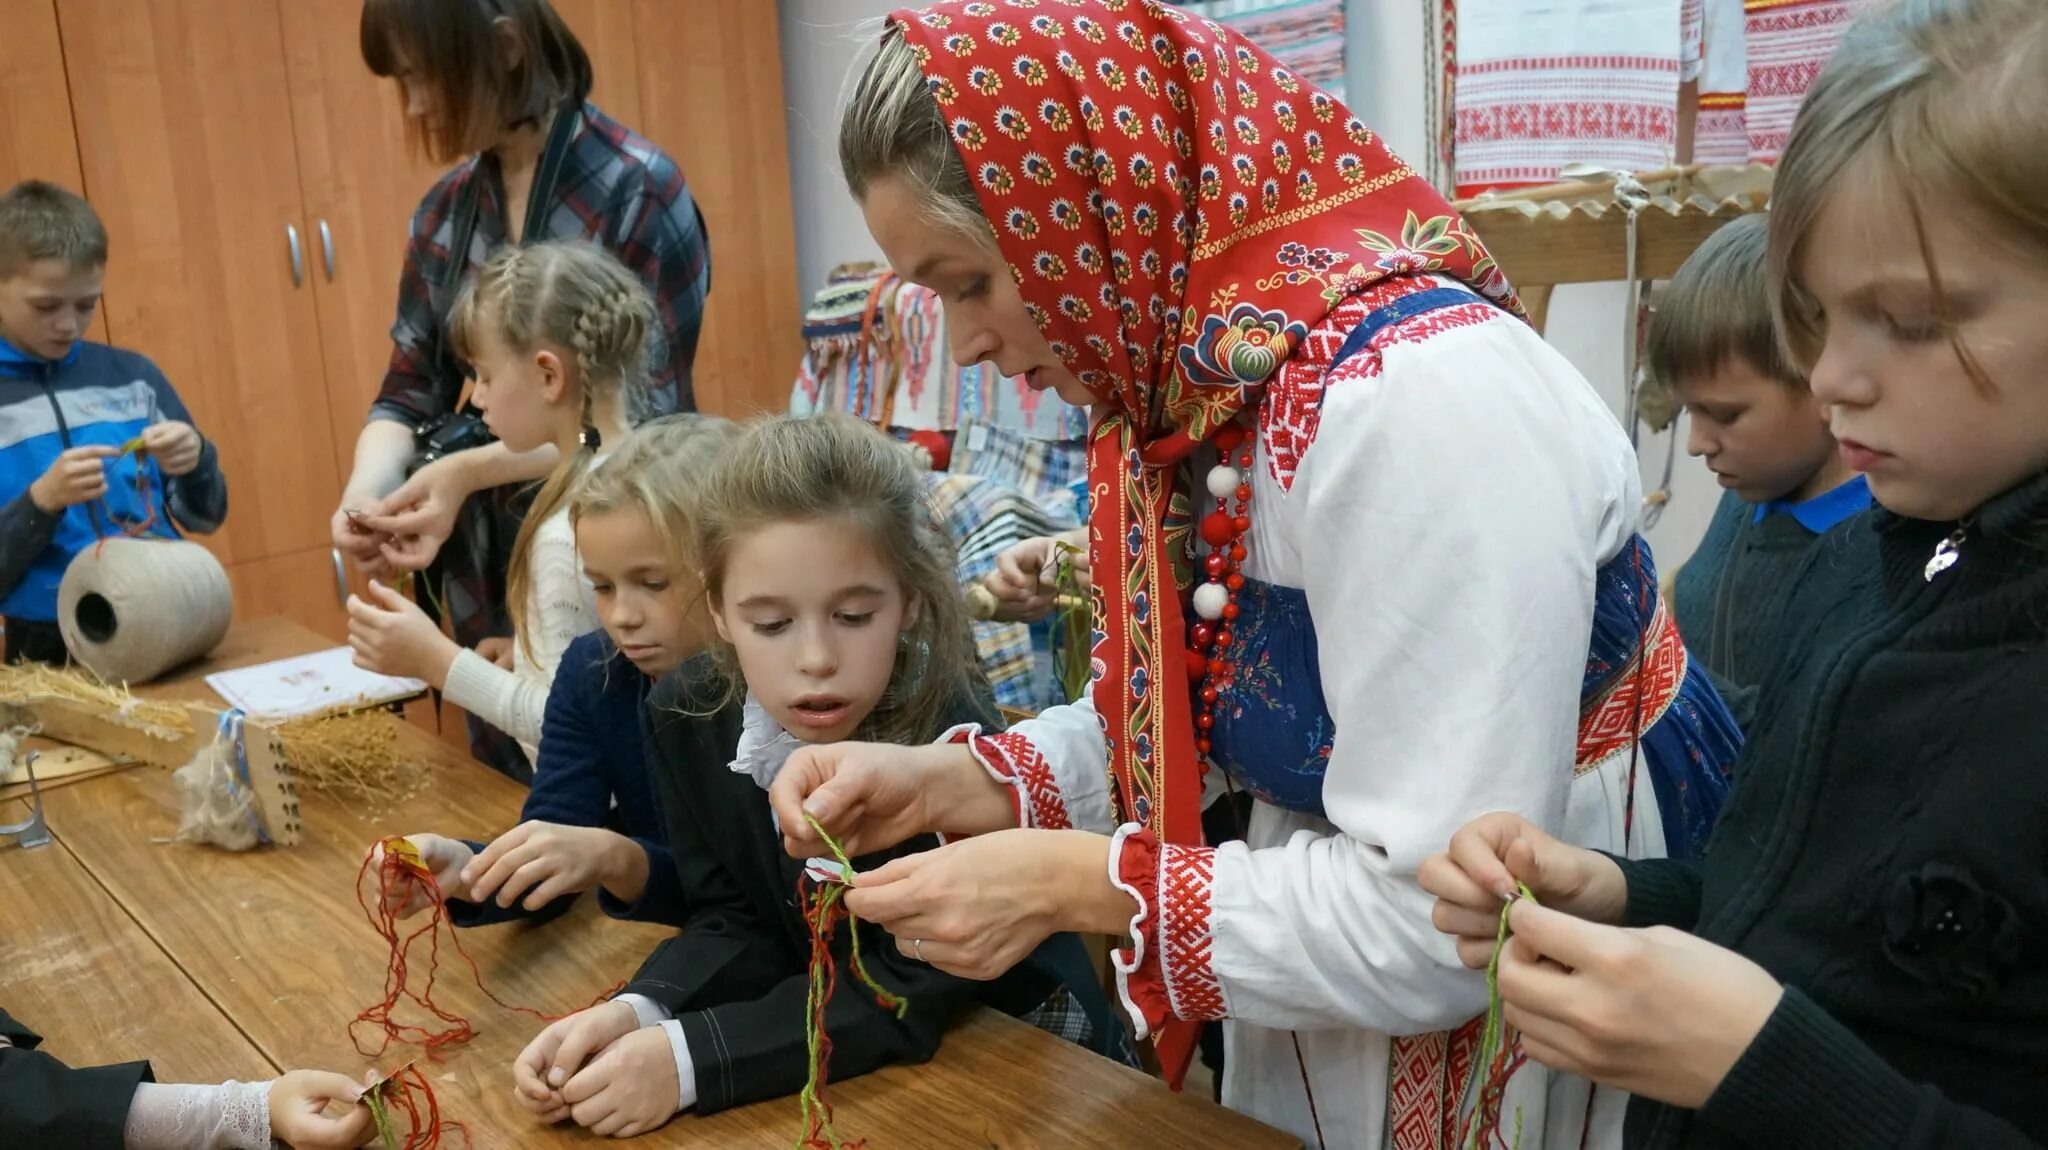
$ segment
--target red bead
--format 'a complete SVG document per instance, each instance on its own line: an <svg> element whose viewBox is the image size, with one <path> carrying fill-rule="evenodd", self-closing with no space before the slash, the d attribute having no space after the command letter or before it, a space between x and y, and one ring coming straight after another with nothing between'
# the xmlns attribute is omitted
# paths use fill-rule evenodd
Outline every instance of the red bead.
<svg viewBox="0 0 2048 1150"><path fill-rule="evenodd" d="M1216 507L1219 512L1226 510L1227 502L1224 498L1218 497L1216 500Z"/></svg>
<svg viewBox="0 0 2048 1150"><path fill-rule="evenodd" d="M1246 515L1240 514L1232 518L1232 525L1237 533L1242 533L1249 530L1250 524L1250 518Z"/></svg>
<svg viewBox="0 0 2048 1150"><path fill-rule="evenodd" d="M1219 651L1227 650L1231 645L1234 637L1232 632L1226 627L1218 632L1216 637L1218 642L1217 645Z"/></svg>
<svg viewBox="0 0 2048 1150"><path fill-rule="evenodd" d="M1222 664L1221 677L1227 680L1234 672L1234 665L1226 660Z"/></svg>
<svg viewBox="0 0 2048 1150"><path fill-rule="evenodd" d="M1239 503L1245 503L1249 501L1251 497L1251 490L1248 484L1241 484L1236 490L1235 497Z"/></svg>
<svg viewBox="0 0 2048 1150"><path fill-rule="evenodd" d="M1239 470L1248 472L1252 462L1252 451L1248 445L1239 457Z"/></svg>
<svg viewBox="0 0 2048 1150"><path fill-rule="evenodd" d="M1209 755L1211 748L1211 743L1209 739L1205 738L1201 738L1197 740L1196 746L1199 753L1203 755Z"/></svg>
<svg viewBox="0 0 2048 1150"><path fill-rule="evenodd" d="M1223 610L1223 617L1227 620L1234 620L1239 617L1240 610L1237 604L1233 602L1231 603L1226 603Z"/></svg>
<svg viewBox="0 0 2048 1150"><path fill-rule="evenodd" d="M1240 574L1233 573L1226 577L1224 581L1227 590L1234 592L1238 591L1244 586L1244 577Z"/></svg>
<svg viewBox="0 0 2048 1150"><path fill-rule="evenodd" d="M1232 517L1218 510L1203 518L1200 531L1204 540L1213 547L1221 547L1229 544L1235 532Z"/></svg>
<svg viewBox="0 0 2048 1150"><path fill-rule="evenodd" d="M1245 430L1242 425L1235 423L1227 423L1213 431L1211 438L1219 452L1226 456L1242 444L1245 437Z"/></svg>
<svg viewBox="0 0 2048 1150"><path fill-rule="evenodd" d="M1186 653L1186 671L1188 679L1192 683L1200 682L1213 664L1200 650L1188 649Z"/></svg>
<svg viewBox="0 0 2048 1150"><path fill-rule="evenodd" d="M1197 722L1198 727L1204 731L1212 730L1214 723L1214 719L1212 715L1205 713L1198 717Z"/></svg>
<svg viewBox="0 0 2048 1150"><path fill-rule="evenodd" d="M1220 578L1225 572L1228 558L1220 551L1209 554L1205 559L1205 567L1209 575L1213 578Z"/></svg>
<svg viewBox="0 0 2048 1150"><path fill-rule="evenodd" d="M1206 668L1208 674L1221 678L1226 674L1228 664L1223 659L1211 659L1207 661Z"/></svg>
<svg viewBox="0 0 2048 1150"><path fill-rule="evenodd" d="M1205 649L1210 646L1214 638L1215 629L1213 623L1206 621L1195 623L1191 630L1191 636L1194 647L1198 649Z"/></svg>
<svg viewBox="0 0 2048 1150"><path fill-rule="evenodd" d="M1213 704L1219 699L1219 692L1217 688L1213 686L1208 686L1203 688L1202 693L1202 697L1205 703Z"/></svg>
<svg viewBox="0 0 2048 1150"><path fill-rule="evenodd" d="M1245 547L1241 543L1231 544L1229 551L1230 558L1234 561L1241 562L1246 558L1247 552Z"/></svg>

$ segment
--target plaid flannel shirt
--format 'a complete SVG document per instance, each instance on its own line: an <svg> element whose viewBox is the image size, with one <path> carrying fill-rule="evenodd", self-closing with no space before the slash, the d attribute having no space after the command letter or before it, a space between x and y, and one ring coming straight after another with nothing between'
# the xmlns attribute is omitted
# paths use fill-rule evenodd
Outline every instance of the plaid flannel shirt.
<svg viewBox="0 0 2048 1150"><path fill-rule="evenodd" d="M703 221L677 164L647 140L585 103L579 110L550 204L526 240L583 239L599 243L640 276L655 297L660 318L648 387L629 396L629 417L636 423L660 414L694 410L691 370L710 281L710 253ZM485 153L455 167L426 195L415 214L401 280L390 365L368 418L416 426L456 408L466 375L445 338L446 318L463 283L509 238L502 181L495 156ZM471 497L442 551L440 599L458 643L471 648L486 637L511 634L506 602L506 569L525 503L517 488L501 488ZM530 779L530 767L515 741L470 716L472 750L480 760L517 779ZM457 203L471 180L481 180L476 222L461 276L448 284Z"/></svg>
<svg viewBox="0 0 2048 1150"><path fill-rule="evenodd" d="M710 251L704 223L677 164L648 141L587 103L582 105L543 225L524 240L581 239L599 243L640 276L655 296L661 321L648 392L635 398L634 419L695 409L690 375L710 281ZM487 152L455 167L430 190L415 213L400 285L391 361L369 418L392 420L415 426L454 409L465 375L444 337L446 318L462 283L509 239L502 183L495 156ZM471 180L482 180L475 230L465 259L467 270L451 289L444 289L454 236L456 203Z"/></svg>

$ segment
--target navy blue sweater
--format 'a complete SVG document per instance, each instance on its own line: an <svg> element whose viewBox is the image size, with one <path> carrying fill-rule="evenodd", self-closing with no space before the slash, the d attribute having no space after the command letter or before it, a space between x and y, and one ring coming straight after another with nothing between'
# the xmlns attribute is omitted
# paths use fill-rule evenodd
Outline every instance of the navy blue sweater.
<svg viewBox="0 0 2048 1150"><path fill-rule="evenodd" d="M637 842L648 855L647 883L640 898L629 906L599 888L600 906L616 917L680 925L684 916L683 895L643 747L640 710L654 682L617 654L609 636L598 630L575 639L566 650L549 693L533 784L520 820L611 829ZM450 919L460 927L520 919L548 920L568 910L576 898L564 895L536 910L449 900Z"/></svg>

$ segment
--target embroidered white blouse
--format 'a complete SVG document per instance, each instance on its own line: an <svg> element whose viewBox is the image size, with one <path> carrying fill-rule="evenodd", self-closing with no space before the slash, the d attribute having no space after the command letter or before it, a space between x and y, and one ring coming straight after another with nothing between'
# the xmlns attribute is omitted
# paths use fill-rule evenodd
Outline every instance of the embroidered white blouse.
<svg viewBox="0 0 2048 1150"><path fill-rule="evenodd" d="M1468 820L1490 811L1513 810L1577 843L1621 851L1626 754L1574 772L1578 709L1592 622L1595 571L1633 536L1641 486L1629 441L1593 388L1528 326L1481 302L1400 322L1330 374L1282 368L1259 412L1246 576L1304 591L1317 633L1322 691L1336 728L1322 793L1328 820L1259 803L1243 843L1152 851L1113 820L1102 732L1090 702L1052 709L1002 735L971 740L983 766L1015 787L1023 824L1115 832L1110 875L1141 907L1115 963L1122 1002L1141 1037L1166 1018L1229 1018L1224 1103L1326 1147L1434 1145L1435 1112L1458 1104L1442 1041L1395 1039L1455 1029L1485 1010L1484 977L1460 965L1451 939L1435 931L1416 870ZM1586 1084L1531 1066L1515 1079L1508 1106L1523 1109L1526 1149L1561 1146L1618 1144L1621 1096L1605 1090L1589 1115ZM1351 300L1308 340L1336 343L1372 308L1435 283L1398 281ZM1655 803L1640 802L1629 854L1663 854Z"/></svg>

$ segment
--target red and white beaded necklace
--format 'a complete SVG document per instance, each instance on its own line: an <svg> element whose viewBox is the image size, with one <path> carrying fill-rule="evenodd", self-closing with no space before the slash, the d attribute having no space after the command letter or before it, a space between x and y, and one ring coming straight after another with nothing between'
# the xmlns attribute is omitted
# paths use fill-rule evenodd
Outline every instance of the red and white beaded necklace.
<svg viewBox="0 0 2048 1150"><path fill-rule="evenodd" d="M1200 685L1196 722L1196 745L1204 775L1208 772L1215 707L1234 669L1225 657L1233 639L1231 628L1241 612L1236 598L1244 583L1242 564L1248 553L1243 540L1250 527L1252 449L1246 427L1233 421L1217 429L1210 438L1219 460L1207 473L1205 483L1216 507L1200 521L1200 535L1212 549L1203 561L1207 579L1194 589L1192 608L1200 620L1190 627L1186 666L1190 681Z"/></svg>

